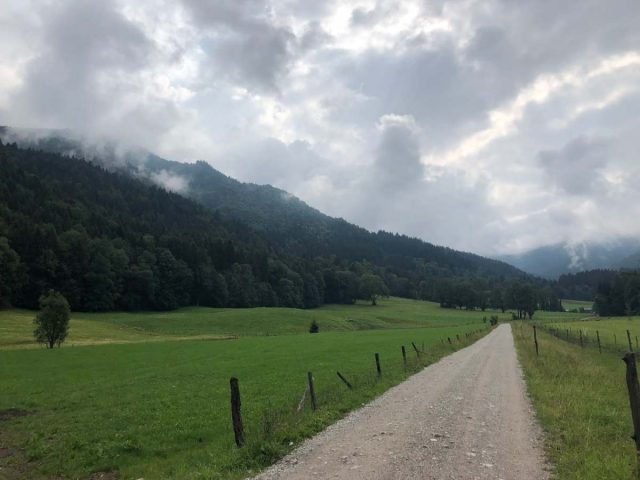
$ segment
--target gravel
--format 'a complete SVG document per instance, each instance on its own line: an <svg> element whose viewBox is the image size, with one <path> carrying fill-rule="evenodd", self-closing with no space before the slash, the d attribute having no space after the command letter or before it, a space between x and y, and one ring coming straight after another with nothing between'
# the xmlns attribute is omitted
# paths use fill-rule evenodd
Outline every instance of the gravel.
<svg viewBox="0 0 640 480"><path fill-rule="evenodd" d="M254 480L297 479L461 479L544 480L549 478L549 470L544 461L541 432L535 420L526 392L526 388L516 354L510 325L504 324L474 344L451 355L432 365L304 443L290 454L258 476Z"/></svg>

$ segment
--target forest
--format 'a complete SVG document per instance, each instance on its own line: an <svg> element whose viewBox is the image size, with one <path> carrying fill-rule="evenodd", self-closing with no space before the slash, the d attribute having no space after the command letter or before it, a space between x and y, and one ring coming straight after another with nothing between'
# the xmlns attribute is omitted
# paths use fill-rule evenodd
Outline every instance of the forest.
<svg viewBox="0 0 640 480"><path fill-rule="evenodd" d="M357 298L374 302L379 294L438 301L444 308L517 308L520 313L559 308L556 293L544 282L530 277L508 265L479 256L432 245L413 238L385 232L370 233L343 220L325 216L298 201L271 224L269 215L253 206L263 203L245 192L228 193L228 198L245 199L242 215L229 215L230 207L219 211L130 175L125 171L113 171L80 158L0 144L0 300L3 304L34 308L41 294L51 288L61 291L74 310L89 311L128 310L167 310L189 305L228 307L278 306L312 308L328 303L354 303ZM273 187L264 187L257 196L271 195ZM253 208L255 221L243 220Z"/></svg>
<svg viewBox="0 0 640 480"><path fill-rule="evenodd" d="M627 316L640 315L640 271L620 271L610 280L602 283L598 286L594 304L594 310L602 316Z"/></svg>

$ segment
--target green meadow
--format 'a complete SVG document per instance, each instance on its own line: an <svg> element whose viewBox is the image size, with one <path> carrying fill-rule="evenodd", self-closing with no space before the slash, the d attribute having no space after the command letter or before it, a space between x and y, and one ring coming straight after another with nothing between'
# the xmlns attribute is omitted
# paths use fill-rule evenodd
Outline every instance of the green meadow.
<svg viewBox="0 0 640 480"><path fill-rule="evenodd" d="M273 309L249 309L243 310L191 308L165 313L72 314L70 336L61 349L47 350L34 346L31 336L33 312L14 310L0 311L0 453L0 478L87 478L118 474L120 478L233 479L251 475L291 450L296 444L431 363L478 338L489 330L482 318L494 314L440 309L436 304L391 298L377 305L328 306L315 310ZM241 449L235 448L229 408L229 377L239 377L247 445ZM299 413L296 409L304 392L308 370L315 376L319 410L313 413L307 402ZM335 376L338 370L355 385L351 391ZM377 351L381 357L382 377L376 376L374 355ZM320 325L320 334L311 335L307 332L312 319ZM400 345L406 345L409 364L403 365ZM410 343L425 349L419 358Z"/></svg>
<svg viewBox="0 0 640 480"><path fill-rule="evenodd" d="M179 340L187 338L224 338L246 336L264 336L298 334L307 334L311 322L315 320L320 326L322 332L382 329L415 328L464 325L477 322L496 313L488 312L441 309L438 304L397 298L382 300L376 307L363 303L352 305L328 305L312 310L285 308L220 309L199 307L184 308L168 312L115 313L73 313L70 324L70 335L64 345L71 346L100 344ZM21 310L0 311L0 348L37 348L32 337L34 312ZM499 315L501 319L510 319L510 313Z"/></svg>
<svg viewBox="0 0 640 480"><path fill-rule="evenodd" d="M562 301L562 305L565 309L565 310L570 312L573 311L578 311L582 308L587 309L591 309L593 306L593 301L583 301L579 300L563 299Z"/></svg>
<svg viewBox="0 0 640 480"><path fill-rule="evenodd" d="M640 344L640 317L589 317L589 319L577 321L553 322L545 323L544 328L555 328L562 339L566 339L568 329L569 341L575 343L579 343L580 333L582 333L583 340L583 344L593 347L597 347L597 333L599 334L602 348L609 350L621 351L629 351L628 345L627 330L629 330L633 348L637 351Z"/></svg>

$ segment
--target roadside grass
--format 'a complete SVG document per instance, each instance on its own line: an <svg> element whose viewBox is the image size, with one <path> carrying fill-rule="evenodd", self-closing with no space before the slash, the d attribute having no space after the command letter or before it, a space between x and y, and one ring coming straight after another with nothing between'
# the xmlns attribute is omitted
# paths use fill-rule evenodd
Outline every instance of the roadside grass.
<svg viewBox="0 0 640 480"><path fill-rule="evenodd" d="M582 348L578 345L568 343L538 329L540 356L536 358L531 323L514 323L513 328L519 359L522 365L531 398L539 420L546 434L546 448L548 456L555 469L554 478L562 480L624 480L632 478L636 461L635 447L630 437L633 431L625 380L625 367L620 354L606 351L599 355L597 348Z"/></svg>
<svg viewBox="0 0 640 480"><path fill-rule="evenodd" d="M179 340L189 337L210 338L222 338L240 336L263 336L307 333L313 319L319 324L321 332L430 327L460 325L478 322L497 314L501 320L512 318L510 313L503 313L443 309L436 303L396 298L382 299L376 307L361 303L353 305L328 305L312 310L281 308L225 309L190 307L168 312L141 312L129 313L121 312L95 313L73 312L70 324L70 334L66 344L73 345ZM24 310L2 310L0 314L0 348L35 348L32 320L35 316L35 312Z"/></svg>
<svg viewBox="0 0 640 480"><path fill-rule="evenodd" d="M29 415L0 419L0 446L16 454L0 457L0 471L8 478L88 478L93 472L119 472L120 478L237 479L258 471L292 449L297 443L367 402L423 367L478 338L477 334L468 338L465 333L488 327L468 312L458 312L462 320L458 326L408 329L331 332L312 334L249 337L223 341L191 341L101 345L48 350L10 349L0 350L0 376L2 383L0 410L19 409ZM239 377L248 446L236 449L230 420L229 377ZM293 413L306 387L306 371L313 371L320 410L311 413L308 403L300 414ZM338 369L356 386L349 391L335 375ZM380 352L383 375L376 379L374 353ZM406 345L410 364L405 372L399 346ZM417 361L411 343L421 346L424 341L426 353ZM425 324L440 324L444 320L424 318ZM451 337L455 345L449 345L445 337Z"/></svg>

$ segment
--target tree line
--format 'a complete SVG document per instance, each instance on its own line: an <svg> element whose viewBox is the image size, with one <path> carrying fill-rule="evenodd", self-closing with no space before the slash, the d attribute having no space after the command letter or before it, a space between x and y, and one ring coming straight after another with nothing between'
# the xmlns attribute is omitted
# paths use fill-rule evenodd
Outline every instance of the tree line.
<svg viewBox="0 0 640 480"><path fill-rule="evenodd" d="M611 281L599 283L595 297L594 309L600 316L623 316L640 315L640 271L625 271L617 272Z"/></svg>
<svg viewBox="0 0 640 480"><path fill-rule="evenodd" d="M561 275L554 286L556 293L562 298L572 299L576 300L593 301L596 295L597 289L600 284L612 282L617 275L617 271L606 269L595 269L593 270Z"/></svg>
<svg viewBox="0 0 640 480"><path fill-rule="evenodd" d="M440 305L445 308L478 309L483 311L488 308L500 310L504 313L507 309L514 310L517 318L521 319L527 317L531 319L537 310L550 311L563 311L561 300L550 285L540 282L529 281L522 279L516 279L491 282L485 279L477 279L471 280L464 279L460 280L445 280L438 285L438 293Z"/></svg>

